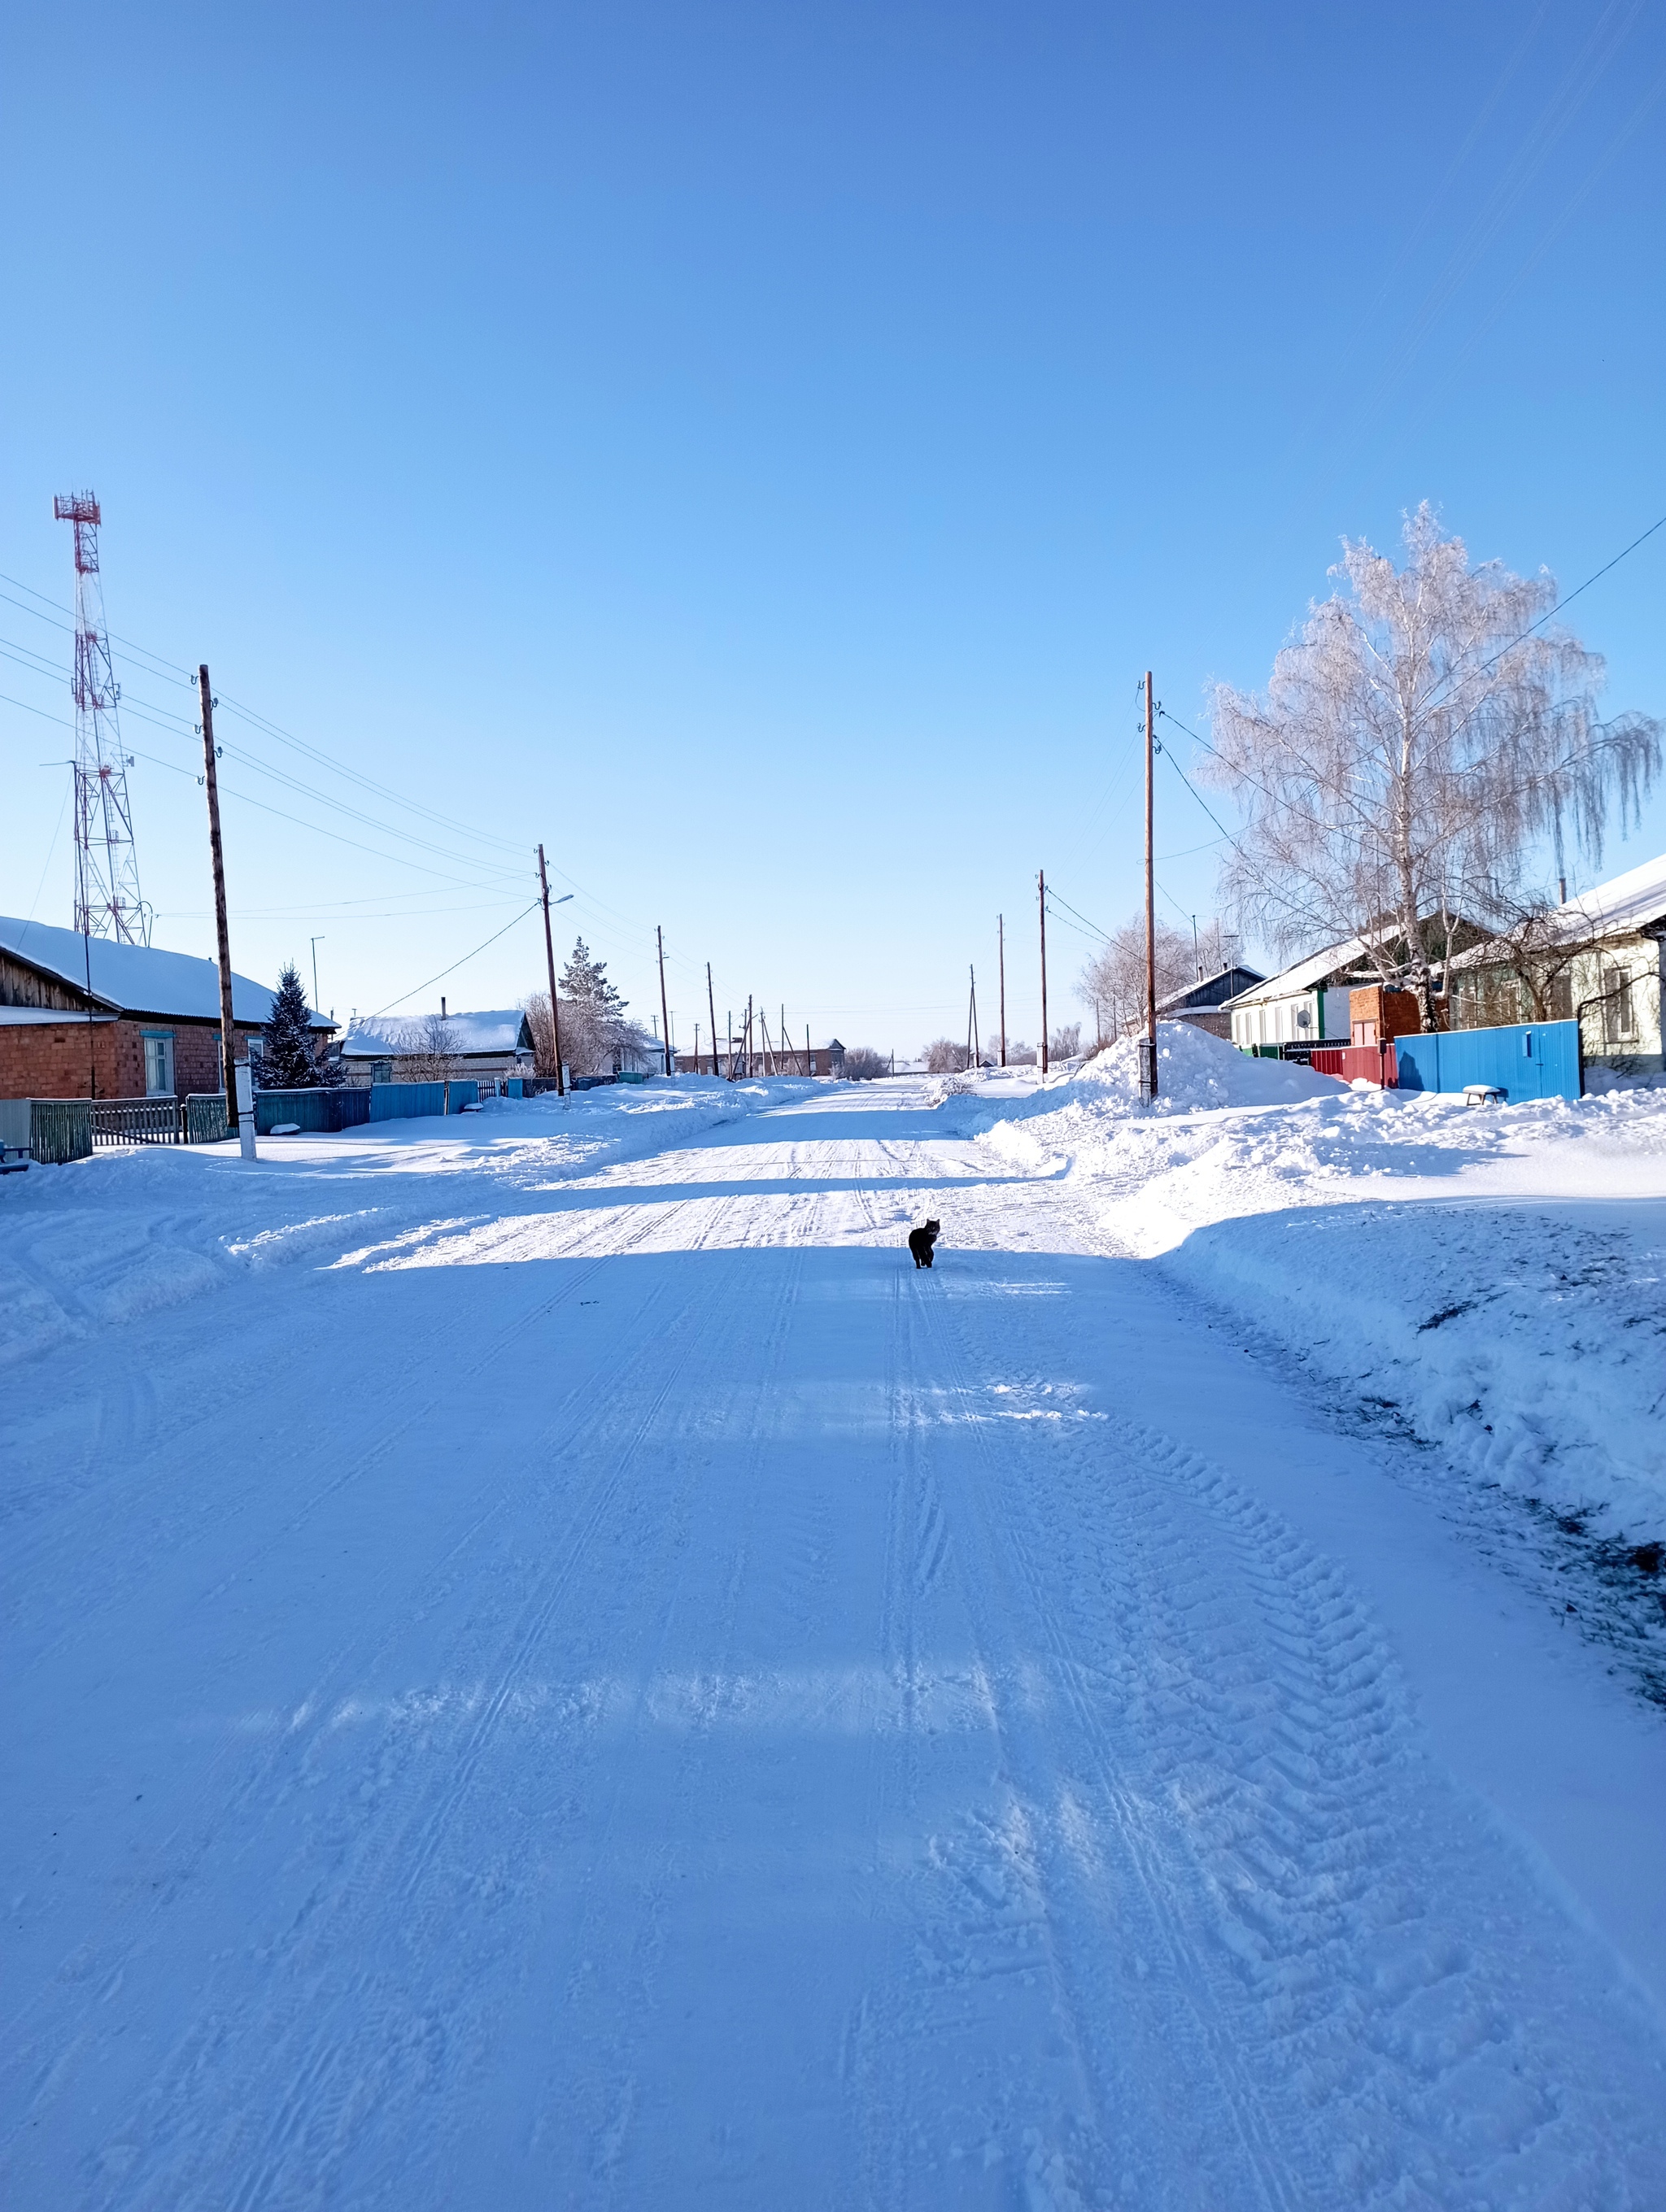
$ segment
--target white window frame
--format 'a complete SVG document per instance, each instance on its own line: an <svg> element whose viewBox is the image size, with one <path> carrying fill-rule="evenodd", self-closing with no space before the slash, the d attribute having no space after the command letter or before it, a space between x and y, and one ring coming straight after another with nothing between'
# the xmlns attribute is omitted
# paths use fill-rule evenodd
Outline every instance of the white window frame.
<svg viewBox="0 0 1666 2212"><path fill-rule="evenodd" d="M144 1060L145 1095L149 1097L170 1097L175 1096L175 1038L173 1030L145 1030L143 1036ZM153 1079L153 1068L159 1068L162 1080Z"/></svg>

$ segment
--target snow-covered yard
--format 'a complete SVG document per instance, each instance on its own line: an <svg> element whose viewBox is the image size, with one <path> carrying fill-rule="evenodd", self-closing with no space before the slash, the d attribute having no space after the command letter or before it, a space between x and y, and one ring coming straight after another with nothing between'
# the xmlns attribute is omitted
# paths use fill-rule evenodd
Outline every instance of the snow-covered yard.
<svg viewBox="0 0 1666 2212"><path fill-rule="evenodd" d="M1666 1096L1496 1111L1360 1094L1183 1036L1171 1040L1160 1112L1139 1111L1119 1054L1067 1083L662 1085L260 1147L112 1156L0 1184L10 1946L0 2124L9 2201L58 2207L655 2205L1654 2206L1666 2201L1666 1718L1653 1701L1666 1486L1661 1425ZM916 1274L902 1238L927 1212L945 1224L937 1267Z"/></svg>

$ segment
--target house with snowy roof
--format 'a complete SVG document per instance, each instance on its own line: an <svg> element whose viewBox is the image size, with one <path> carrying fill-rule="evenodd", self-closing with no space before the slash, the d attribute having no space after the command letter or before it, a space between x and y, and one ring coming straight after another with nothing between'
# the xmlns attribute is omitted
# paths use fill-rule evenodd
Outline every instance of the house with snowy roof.
<svg viewBox="0 0 1666 2212"><path fill-rule="evenodd" d="M171 1097L218 1091L222 1086L220 977L216 962L162 949L82 934L33 921L0 917L0 1097ZM233 973L234 1058L243 1058L271 1015L274 989ZM334 1023L313 1012L308 1024L320 1047L333 1032Z"/></svg>
<svg viewBox="0 0 1666 2212"><path fill-rule="evenodd" d="M1157 1002L1157 1014L1160 1020L1181 1020L1224 1039L1231 1037L1231 1017L1225 1010L1229 1003L1267 981L1262 973L1238 963L1174 991Z"/></svg>
<svg viewBox="0 0 1666 2212"><path fill-rule="evenodd" d="M1666 854L1564 902L1547 915L1525 921L1515 931L1471 947L1451 963L1455 1022L1466 1028L1538 1019L1578 1018L1584 1065L1622 1075L1666 1073L1662 1018L1663 979L1666 977Z"/></svg>
<svg viewBox="0 0 1666 2212"><path fill-rule="evenodd" d="M1371 936L1356 936L1317 952L1225 1001L1221 1010L1229 1017L1231 1040L1243 1050L1275 1055L1284 1045L1348 1044L1352 1042L1351 998L1354 989L1383 981L1372 956L1373 947L1390 952L1404 947L1397 925L1389 924ZM1426 917L1420 925L1426 956L1437 969L1437 988L1443 982L1449 930L1453 948L1477 944L1484 934L1470 921L1435 915Z"/></svg>
<svg viewBox="0 0 1666 2212"><path fill-rule="evenodd" d="M443 997L438 1015L372 1018L350 1022L341 1048L341 1063L349 1082L365 1085L402 1079L408 1062L429 1060L441 1051L455 1064L459 1076L486 1079L532 1073L534 1064L534 1043L526 1013L519 1008L449 1014Z"/></svg>

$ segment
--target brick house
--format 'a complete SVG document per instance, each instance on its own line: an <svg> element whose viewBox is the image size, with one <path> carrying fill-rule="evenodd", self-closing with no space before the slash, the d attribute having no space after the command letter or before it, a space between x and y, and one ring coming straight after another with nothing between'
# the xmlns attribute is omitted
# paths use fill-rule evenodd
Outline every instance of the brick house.
<svg viewBox="0 0 1666 2212"><path fill-rule="evenodd" d="M0 1097L165 1097L217 1091L221 1087L219 970L210 960L77 933L37 922L0 917ZM273 991L234 973L234 1054L241 1059L271 1014ZM333 1024L314 1013L310 1025L320 1045L333 1031Z"/></svg>

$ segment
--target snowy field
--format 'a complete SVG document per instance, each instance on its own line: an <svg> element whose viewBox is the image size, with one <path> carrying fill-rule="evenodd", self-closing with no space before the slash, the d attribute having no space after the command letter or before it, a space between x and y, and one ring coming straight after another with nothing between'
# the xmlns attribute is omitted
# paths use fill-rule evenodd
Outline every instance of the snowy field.
<svg viewBox="0 0 1666 2212"><path fill-rule="evenodd" d="M262 1145L252 1169L228 1149L118 1154L0 1183L0 1340L9 1936L0 2079L0 2198L22 2207L264 2212L270 2208L826 2207L1658 2209L1666 2196L1666 1093L1495 1110L1366 1094L1175 1034L1158 1112L1139 1110L1120 1052L1067 1083L679 1084ZM945 1224L937 1267L916 1273L902 1239L928 1212Z"/></svg>

